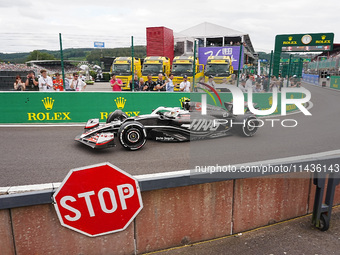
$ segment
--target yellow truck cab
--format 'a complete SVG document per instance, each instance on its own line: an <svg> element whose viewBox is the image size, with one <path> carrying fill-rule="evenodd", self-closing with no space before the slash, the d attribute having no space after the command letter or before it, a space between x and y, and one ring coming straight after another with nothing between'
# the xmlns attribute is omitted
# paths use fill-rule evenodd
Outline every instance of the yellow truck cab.
<svg viewBox="0 0 340 255"><path fill-rule="evenodd" d="M142 76L145 82L146 80L147 82L147 76L150 75L152 76L152 80L155 81L158 79L158 75L159 73L163 73L169 76L170 72L170 62L169 58L166 57L156 56L145 57L142 68Z"/></svg>
<svg viewBox="0 0 340 255"><path fill-rule="evenodd" d="M124 85L121 90L130 90L130 81L134 78L132 75L132 64L131 57L117 57L113 62L112 66L112 70L111 73L116 75L116 78L121 79ZM141 77L141 60L138 58L134 58L134 73L139 77Z"/></svg>
<svg viewBox="0 0 340 255"><path fill-rule="evenodd" d="M209 56L207 60L204 73L205 77L205 81L208 81L208 78L211 74L214 78L214 82L217 84L221 84L225 78L228 80L230 80L233 73L233 68L231 58L228 56Z"/></svg>
<svg viewBox="0 0 340 255"><path fill-rule="evenodd" d="M176 56L173 60L172 68L172 72L171 72L174 76L174 81L173 79L174 84L178 84L179 85L183 80L183 75L187 75L189 81L192 87L193 81L193 77L194 57L192 56ZM204 74L204 65L200 65L199 62L198 58L196 58L195 63L195 82L197 82ZM180 89L175 87L174 91L178 91Z"/></svg>

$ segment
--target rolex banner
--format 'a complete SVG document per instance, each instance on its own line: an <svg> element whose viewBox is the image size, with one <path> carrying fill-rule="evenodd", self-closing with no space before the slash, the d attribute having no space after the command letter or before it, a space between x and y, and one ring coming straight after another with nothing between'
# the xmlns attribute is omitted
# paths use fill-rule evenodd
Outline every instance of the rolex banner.
<svg viewBox="0 0 340 255"><path fill-rule="evenodd" d="M189 98L196 102L201 102L201 93L187 93L177 92L173 93L161 92L83 92L79 93L75 92L0 92L0 123L82 123L92 118L99 118L101 122L105 122L109 113L117 109L121 110L131 117L143 114L149 114L154 109L160 106L171 107L181 107L181 102ZM254 93L253 100L260 109L269 109L272 103L272 93ZM207 103L213 105L223 107L217 99L211 93L207 98ZM232 93L219 93L222 102L232 102ZM301 93L288 93L287 97L292 98L301 98ZM296 105L287 105L287 112L297 110ZM277 108L274 114L280 113L281 109L279 100Z"/></svg>
<svg viewBox="0 0 340 255"><path fill-rule="evenodd" d="M330 88L336 89L340 90L340 76L331 76L330 79Z"/></svg>
<svg viewBox="0 0 340 255"><path fill-rule="evenodd" d="M109 113L117 109L121 110L129 116L137 116L143 114L148 114L159 106L176 107L181 107L181 102L190 96L190 93L182 93L132 92L83 92L79 93L75 92L2 92L0 95L0 123L74 123L85 122L91 118L99 118L101 122L105 122Z"/></svg>

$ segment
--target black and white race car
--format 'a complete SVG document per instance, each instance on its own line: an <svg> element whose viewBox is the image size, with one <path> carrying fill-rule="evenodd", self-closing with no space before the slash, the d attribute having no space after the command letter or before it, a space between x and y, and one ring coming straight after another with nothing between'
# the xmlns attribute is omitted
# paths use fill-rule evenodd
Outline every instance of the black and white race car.
<svg viewBox="0 0 340 255"><path fill-rule="evenodd" d="M232 103L224 103L225 108L215 106L206 104L206 114L202 115L202 106L200 102L193 102L187 101L182 103L182 108L176 107L159 107L150 114L133 117L128 117L125 113L120 110L116 110L109 115L105 124L100 124L98 119L89 119L85 126L84 132L74 139L93 148L105 148L115 146L115 140L119 140L122 146L128 150L137 150L143 147L148 139L165 142L179 142L202 139L223 137L237 132L240 136L251 137L257 132L259 124L258 119L246 109L244 115L237 115L232 114Z"/></svg>

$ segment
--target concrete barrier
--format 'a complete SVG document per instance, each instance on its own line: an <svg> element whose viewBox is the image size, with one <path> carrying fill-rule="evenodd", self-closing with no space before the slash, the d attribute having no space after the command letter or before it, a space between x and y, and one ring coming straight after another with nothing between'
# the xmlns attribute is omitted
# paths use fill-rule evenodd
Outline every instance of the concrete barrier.
<svg viewBox="0 0 340 255"><path fill-rule="evenodd" d="M190 186L143 192L142 195L144 205L143 209L136 219L136 227L137 249L139 253L148 252L165 248L177 246L228 235L232 233L232 215L233 193L233 181L224 181Z"/></svg>
<svg viewBox="0 0 340 255"><path fill-rule="evenodd" d="M10 210L0 210L0 245L1 253L10 255L15 254L13 238L14 236L12 230L12 223L10 217Z"/></svg>
<svg viewBox="0 0 340 255"><path fill-rule="evenodd" d="M277 176L279 178L255 178L236 180L235 184L233 220L233 233L236 233L281 221L303 215L307 213L309 204L310 180L309 174L289 174Z"/></svg>
<svg viewBox="0 0 340 255"><path fill-rule="evenodd" d="M225 236L288 219L307 214L314 191L310 189L310 178L292 178L295 174L289 176L276 178L255 178L211 183L142 192L144 208L134 221L125 231L94 238L88 237L61 226L52 204L14 208L9 210L0 210L0 245L2 254L134 254L136 242L136 253L143 253L215 238ZM340 198L340 192L338 188L336 197Z"/></svg>
<svg viewBox="0 0 340 255"><path fill-rule="evenodd" d="M245 179L211 178L194 178L188 169L184 171L136 176L140 184L144 208L136 218L125 231L97 237L91 238L61 226L52 204L51 195L58 185L46 185L47 191L10 194L15 190L23 192L22 188L8 188L0 189L9 195L0 195L0 240L1 254L129 254L149 252L162 249L225 236L288 219L304 215L311 211L315 190L312 184L312 176L310 172L269 175L264 177L260 175ZM308 165L316 162L333 164L340 161L340 151L332 154L313 154L308 156L278 160L278 165L290 162L296 164ZM340 187L337 187L334 204L340 204ZM263 162L254 162L259 164Z"/></svg>

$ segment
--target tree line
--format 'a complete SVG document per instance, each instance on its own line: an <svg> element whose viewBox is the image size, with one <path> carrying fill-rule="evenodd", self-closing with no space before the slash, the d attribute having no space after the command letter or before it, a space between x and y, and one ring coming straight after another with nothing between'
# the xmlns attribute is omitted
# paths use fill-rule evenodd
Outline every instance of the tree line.
<svg viewBox="0 0 340 255"><path fill-rule="evenodd" d="M64 60L68 60L87 61L94 64L100 64L100 58L104 56L106 57L110 57L131 56L131 50L130 46L125 48L101 49L85 48L81 48L73 49L75 48L67 49L63 49L63 56ZM14 63L18 64L33 60L61 60L60 51L39 50L35 50L31 52L21 53L0 53L0 61ZM145 58L146 56L146 46L134 46L134 57Z"/></svg>

